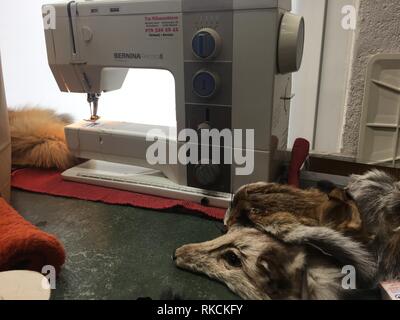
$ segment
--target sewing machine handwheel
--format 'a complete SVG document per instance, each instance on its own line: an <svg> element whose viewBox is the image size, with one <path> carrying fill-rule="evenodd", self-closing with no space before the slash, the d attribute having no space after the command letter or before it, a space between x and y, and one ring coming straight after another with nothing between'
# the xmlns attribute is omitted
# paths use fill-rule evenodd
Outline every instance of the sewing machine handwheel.
<svg viewBox="0 0 400 320"><path fill-rule="evenodd" d="M303 56L305 36L305 25L304 18L287 12L282 18L278 46L278 61L279 71L281 74L285 74L295 72L299 70L301 66Z"/></svg>
<svg viewBox="0 0 400 320"><path fill-rule="evenodd" d="M197 181L201 186L205 187L214 185L218 180L220 176L221 172L219 166L220 165L208 164L209 165L204 164L200 164L196 166L195 171L195 176Z"/></svg>

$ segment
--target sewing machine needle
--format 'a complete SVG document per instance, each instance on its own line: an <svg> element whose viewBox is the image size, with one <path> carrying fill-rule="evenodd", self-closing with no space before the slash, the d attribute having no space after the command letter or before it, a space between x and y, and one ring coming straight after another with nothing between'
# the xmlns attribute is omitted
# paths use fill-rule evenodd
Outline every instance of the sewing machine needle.
<svg viewBox="0 0 400 320"><path fill-rule="evenodd" d="M89 93L88 95L88 99L87 99L90 106L91 116L90 121L95 122L101 118L98 115L98 104L99 98L101 94L95 93Z"/></svg>
<svg viewBox="0 0 400 320"><path fill-rule="evenodd" d="M96 121L100 119L100 117L98 115L98 99L94 101L93 102L93 106L91 119L92 121Z"/></svg>

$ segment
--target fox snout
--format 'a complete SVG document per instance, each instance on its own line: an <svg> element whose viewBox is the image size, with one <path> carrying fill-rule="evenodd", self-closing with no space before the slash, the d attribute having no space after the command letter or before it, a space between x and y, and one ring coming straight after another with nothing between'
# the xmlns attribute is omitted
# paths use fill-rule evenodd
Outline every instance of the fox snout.
<svg viewBox="0 0 400 320"><path fill-rule="evenodd" d="M199 267L199 262L203 261L205 260L201 258L205 256L205 254L200 249L200 245L196 245L192 244L190 245L185 245L175 250L173 254L172 258L176 265L180 268L192 270L193 270L193 272L195 267Z"/></svg>
<svg viewBox="0 0 400 320"><path fill-rule="evenodd" d="M254 228L231 228L227 234L211 241L198 244L191 244L180 247L173 254L173 260L178 268L197 273L201 273L206 275L213 279L223 282L234 292L243 298L252 299L271 299L266 289L272 283L282 283L283 273L280 269L276 272L274 266L282 263L282 270L287 270L287 264L291 265L292 259L288 257L293 255L298 251L286 252L286 247L264 233L255 229ZM297 266L292 266L293 272L297 273Z"/></svg>

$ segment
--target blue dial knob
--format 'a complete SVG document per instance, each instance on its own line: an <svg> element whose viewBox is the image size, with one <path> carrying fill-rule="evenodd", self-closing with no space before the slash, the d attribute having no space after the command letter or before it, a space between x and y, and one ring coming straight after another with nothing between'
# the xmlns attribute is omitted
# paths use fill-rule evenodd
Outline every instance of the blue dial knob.
<svg viewBox="0 0 400 320"><path fill-rule="evenodd" d="M219 77L216 75L208 71L200 71L194 76L193 81L193 89L194 91L199 97L204 98L210 98L217 92L219 85Z"/></svg>
<svg viewBox="0 0 400 320"><path fill-rule="evenodd" d="M193 38L192 42L192 46L193 52L198 58L203 59L210 59L214 57L218 54L220 48L221 40L220 36L216 31L212 29L207 28L201 30L197 32Z"/></svg>

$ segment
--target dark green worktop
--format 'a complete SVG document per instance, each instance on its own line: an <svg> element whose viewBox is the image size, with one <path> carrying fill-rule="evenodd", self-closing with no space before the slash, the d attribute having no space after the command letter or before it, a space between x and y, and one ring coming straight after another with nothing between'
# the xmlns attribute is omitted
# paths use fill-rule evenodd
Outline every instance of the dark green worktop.
<svg viewBox="0 0 400 320"><path fill-rule="evenodd" d="M170 258L175 248L185 244L207 241L220 235L217 222L192 215L175 213L156 212L123 206L114 206L84 201L41 195L14 190L12 196L12 204L26 219L43 230L57 236L64 245L67 253L67 261L52 296L53 299L136 299L142 297L149 297L153 299L159 299L162 293L170 289L187 299L238 299L224 285L200 276L177 269Z"/></svg>

